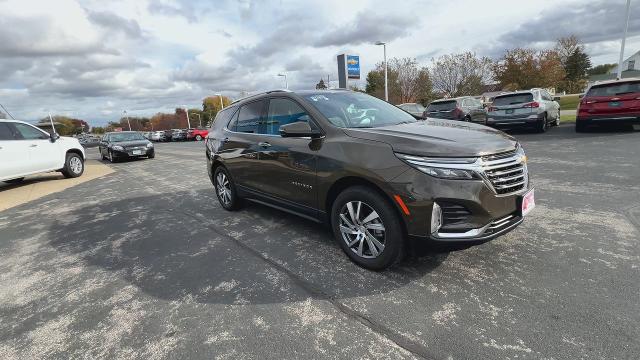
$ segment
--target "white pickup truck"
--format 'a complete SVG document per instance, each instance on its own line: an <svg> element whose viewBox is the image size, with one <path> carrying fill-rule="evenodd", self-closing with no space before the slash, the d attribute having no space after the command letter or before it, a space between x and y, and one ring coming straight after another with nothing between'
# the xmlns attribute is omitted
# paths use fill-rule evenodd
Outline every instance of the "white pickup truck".
<svg viewBox="0 0 640 360"><path fill-rule="evenodd" d="M33 174L45 172L58 171L68 178L78 177L82 175L84 171L85 152L78 140L70 137L61 137L56 134L50 134L26 122L12 120L0 119L0 181L11 183L23 181L24 177Z"/></svg>

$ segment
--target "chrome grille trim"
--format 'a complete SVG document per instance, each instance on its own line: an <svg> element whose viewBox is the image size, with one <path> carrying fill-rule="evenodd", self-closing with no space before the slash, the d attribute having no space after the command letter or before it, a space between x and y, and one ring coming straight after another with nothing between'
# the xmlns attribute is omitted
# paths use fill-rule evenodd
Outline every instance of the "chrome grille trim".
<svg viewBox="0 0 640 360"><path fill-rule="evenodd" d="M497 195L504 196L519 192L527 187L528 177L528 170L523 155L516 150L490 155L482 156L480 160L480 164L485 180L492 188Z"/></svg>

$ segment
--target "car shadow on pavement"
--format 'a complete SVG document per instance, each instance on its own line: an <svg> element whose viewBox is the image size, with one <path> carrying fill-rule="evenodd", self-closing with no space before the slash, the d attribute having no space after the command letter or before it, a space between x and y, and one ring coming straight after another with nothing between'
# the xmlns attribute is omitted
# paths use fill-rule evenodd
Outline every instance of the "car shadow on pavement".
<svg viewBox="0 0 640 360"><path fill-rule="evenodd" d="M418 256L408 259L389 270L381 272L368 271L353 264L342 252L325 226L265 206L249 203L245 209L237 212L225 212L218 204L212 190L171 193L106 202L77 209L70 214L54 221L48 232L49 243L58 251L78 257L87 265L107 269L152 296L172 301L176 300L226 304L262 304L301 301L311 297L333 299L357 297L391 292L423 276L439 266L448 257L448 250L432 251L418 248Z"/></svg>

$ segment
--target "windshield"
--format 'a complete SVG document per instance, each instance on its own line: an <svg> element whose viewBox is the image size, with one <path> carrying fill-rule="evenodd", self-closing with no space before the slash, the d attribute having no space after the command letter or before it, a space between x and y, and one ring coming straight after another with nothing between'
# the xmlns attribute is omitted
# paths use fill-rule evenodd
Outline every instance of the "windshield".
<svg viewBox="0 0 640 360"><path fill-rule="evenodd" d="M111 134L110 137L110 141L113 142L133 141L136 140L145 140L145 138L139 133L121 133L117 134Z"/></svg>
<svg viewBox="0 0 640 360"><path fill-rule="evenodd" d="M344 91L346 92L331 92L311 94L302 97L324 115L333 125L343 128L367 128L388 126L402 123L417 122L414 117L398 108L384 101L366 94Z"/></svg>
<svg viewBox="0 0 640 360"><path fill-rule="evenodd" d="M427 109L428 112L449 111L455 109L457 104L455 100L450 100L448 101L444 101L434 102L430 104L429 105Z"/></svg>
<svg viewBox="0 0 640 360"><path fill-rule="evenodd" d="M587 96L610 96L627 94L632 93L640 93L640 82L625 82L623 83L616 83L604 85L595 85L588 91Z"/></svg>
<svg viewBox="0 0 640 360"><path fill-rule="evenodd" d="M524 93L520 94L516 94L497 97L494 99L493 104L495 106L500 106L518 104L532 102L533 100L533 95L530 93Z"/></svg>

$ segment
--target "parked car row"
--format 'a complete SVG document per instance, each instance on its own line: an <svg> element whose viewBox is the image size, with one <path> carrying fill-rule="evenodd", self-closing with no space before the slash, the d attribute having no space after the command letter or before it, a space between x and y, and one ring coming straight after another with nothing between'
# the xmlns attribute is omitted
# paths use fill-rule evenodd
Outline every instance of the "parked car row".
<svg viewBox="0 0 640 360"><path fill-rule="evenodd" d="M500 129L530 128L540 132L545 132L549 126L560 125L560 106L558 102L559 98L555 98L545 89L535 88L530 90L503 93L495 96L489 104L483 102L476 97L468 96L441 99L431 102L421 114L417 113L419 104L408 103L399 105L400 108L419 118L432 118L463 121L481 124Z"/></svg>
<svg viewBox="0 0 640 360"><path fill-rule="evenodd" d="M163 130L147 132L140 133L148 140L159 142L180 141L194 140L197 141L202 141L206 137L208 133L208 129L199 128L191 129L179 129Z"/></svg>

